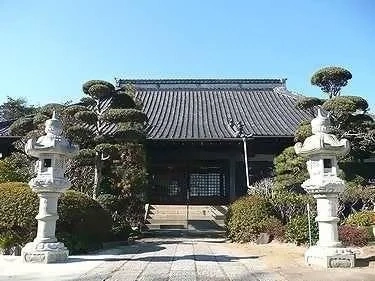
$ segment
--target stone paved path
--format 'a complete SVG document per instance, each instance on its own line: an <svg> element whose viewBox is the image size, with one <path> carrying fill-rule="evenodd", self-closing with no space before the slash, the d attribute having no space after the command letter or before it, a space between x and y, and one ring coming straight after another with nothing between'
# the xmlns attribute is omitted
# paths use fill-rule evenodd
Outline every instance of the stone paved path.
<svg viewBox="0 0 375 281"><path fill-rule="evenodd" d="M249 281L258 280L269 280L271 281L284 280L281 276L276 273L268 272L261 262L259 261L257 256L246 255L235 250L222 239L177 239L146 239L137 242L133 245L124 247L124 252L114 258L107 260L88 272L80 276L77 280L133 281L137 280L150 281L170 281L174 280L179 281L200 281L215 280L219 281L236 280L245 280Z"/></svg>

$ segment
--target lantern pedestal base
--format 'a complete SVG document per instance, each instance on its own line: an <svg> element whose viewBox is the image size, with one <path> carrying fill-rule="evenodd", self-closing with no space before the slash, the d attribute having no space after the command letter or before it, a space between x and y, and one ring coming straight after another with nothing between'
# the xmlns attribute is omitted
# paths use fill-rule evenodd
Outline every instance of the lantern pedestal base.
<svg viewBox="0 0 375 281"><path fill-rule="evenodd" d="M339 247L327 247L311 246L305 253L305 262L307 265L320 266L326 268L351 268L355 266L355 260L356 256L349 248Z"/></svg>
<svg viewBox="0 0 375 281"><path fill-rule="evenodd" d="M51 263L61 263L66 262L68 258L69 252L62 242L44 242L46 243L40 242L31 242L26 244L24 248L22 248L21 254L23 262L32 263L42 263L46 264Z"/></svg>

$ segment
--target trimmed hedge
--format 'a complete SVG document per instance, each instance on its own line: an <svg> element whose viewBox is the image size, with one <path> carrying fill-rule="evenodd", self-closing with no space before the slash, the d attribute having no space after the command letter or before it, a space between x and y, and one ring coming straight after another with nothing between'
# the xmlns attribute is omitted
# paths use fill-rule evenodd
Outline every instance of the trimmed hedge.
<svg viewBox="0 0 375 281"><path fill-rule="evenodd" d="M100 80L90 80L83 84L82 88L84 93L94 98L104 98L114 93L115 87L110 83L106 81Z"/></svg>
<svg viewBox="0 0 375 281"><path fill-rule="evenodd" d="M80 121L84 122L91 125L96 124L97 120L98 122L98 117L96 113L92 111L88 110L83 110L85 111L79 111L74 114L74 117Z"/></svg>
<svg viewBox="0 0 375 281"><path fill-rule="evenodd" d="M23 245L35 238L37 225L35 217L37 215L39 203L37 195L29 188L27 184L18 182L9 182L5 183L0 183L0 233L4 235L2 239L13 242L11 243L6 243L9 248L16 245Z"/></svg>
<svg viewBox="0 0 375 281"><path fill-rule="evenodd" d="M146 121L147 119L146 115L141 111L133 108L130 108L126 109L109 109L103 116L103 120L110 122L116 123L121 122L137 122L142 123Z"/></svg>
<svg viewBox="0 0 375 281"><path fill-rule="evenodd" d="M259 196L246 196L237 200L230 205L225 221L228 238L236 242L246 242L255 241L260 233L265 231L265 226L270 218L273 218L273 213L271 204L265 199Z"/></svg>
<svg viewBox="0 0 375 281"><path fill-rule="evenodd" d="M76 253L82 253L87 251L101 248L101 243L110 239L111 219L109 213L105 211L97 201L86 195L77 191L69 190L59 198L58 209L59 218L57 222L56 229L57 238L64 242L70 251Z"/></svg>
<svg viewBox="0 0 375 281"><path fill-rule="evenodd" d="M101 243L109 239L111 223L111 217L95 200L82 193L74 191L68 191L59 198L58 207L58 217L56 230L57 238L64 242L69 249L71 253L81 253L100 248ZM7 247L12 247L18 245L22 246L28 242L32 241L36 236L37 222L35 218L38 212L39 201L37 194L33 192L25 183L10 182L0 184L0 233L6 233ZM12 243L7 242L12 240Z"/></svg>
<svg viewBox="0 0 375 281"><path fill-rule="evenodd" d="M286 226L278 219L274 217L269 217L264 223L263 228L262 226L262 231L268 233L271 237L271 239L274 239L279 241L282 242L285 240L285 236Z"/></svg>
<svg viewBox="0 0 375 281"><path fill-rule="evenodd" d="M367 229L363 227L359 227L347 225L340 225L338 229L339 240L343 243L344 246L357 246L361 247L366 245L368 244L369 236Z"/></svg>
<svg viewBox="0 0 375 281"><path fill-rule="evenodd" d="M112 102L112 108L134 108L137 106L132 96L132 95L127 92L123 91L119 91L116 95L114 95Z"/></svg>
<svg viewBox="0 0 375 281"><path fill-rule="evenodd" d="M287 223L286 228L285 237L288 242L291 242L297 244L297 245L306 244L309 242L309 238L308 217L305 215L299 215L294 217ZM316 223L315 223L313 219L310 220L311 230L311 234L313 245L318 239L318 227Z"/></svg>
<svg viewBox="0 0 375 281"><path fill-rule="evenodd" d="M363 227L368 226L375 225L375 212L373 211L361 211L349 215L349 217L345 220L345 224L347 225L354 226L359 226Z"/></svg>

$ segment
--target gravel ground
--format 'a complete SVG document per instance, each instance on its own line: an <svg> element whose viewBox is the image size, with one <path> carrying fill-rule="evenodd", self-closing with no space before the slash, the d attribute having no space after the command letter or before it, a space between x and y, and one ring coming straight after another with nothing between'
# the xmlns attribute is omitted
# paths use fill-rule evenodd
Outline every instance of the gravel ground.
<svg viewBox="0 0 375 281"><path fill-rule="evenodd" d="M356 268L346 269L348 268L338 269L324 269L315 267L311 267L304 264L304 253L307 248L285 243L271 242L273 243L262 245L258 245L250 243L246 244L230 244L237 250L258 255L260 260L272 271L278 272L281 275L287 280L292 281L329 281L333 280L338 281L375 281L375 245L359 248L352 248L357 254Z"/></svg>

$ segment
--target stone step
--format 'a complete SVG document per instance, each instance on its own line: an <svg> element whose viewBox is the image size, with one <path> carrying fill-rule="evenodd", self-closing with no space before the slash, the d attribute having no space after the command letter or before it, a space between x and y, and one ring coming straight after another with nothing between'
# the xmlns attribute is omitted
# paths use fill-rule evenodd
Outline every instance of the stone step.
<svg viewBox="0 0 375 281"><path fill-rule="evenodd" d="M150 208L149 213L167 213L165 214L174 213L186 213L187 211L190 213L202 214L219 215L224 215L227 213L216 212L209 209L190 209L189 207L188 211L185 207L185 209L151 209Z"/></svg>
<svg viewBox="0 0 375 281"><path fill-rule="evenodd" d="M186 227L186 220L165 220L151 219L146 221L146 225L165 225L169 226L178 225L185 225ZM219 226L223 227L224 225L224 221L208 220L194 220L192 219L188 221L188 224L193 225L199 225L204 226L204 225L208 227L212 226L214 227Z"/></svg>
<svg viewBox="0 0 375 281"><path fill-rule="evenodd" d="M157 223L147 224L146 227L148 229L186 229L206 231L213 230L225 230L224 225L219 225L212 221L192 221L187 225L186 226L186 222L163 222L159 224Z"/></svg>
<svg viewBox="0 0 375 281"><path fill-rule="evenodd" d="M161 225L186 225L186 220L180 219L182 220L174 219L155 219L151 218L153 219L149 219L145 222L148 224Z"/></svg>
<svg viewBox="0 0 375 281"><path fill-rule="evenodd" d="M186 215L180 216L182 215L169 215L158 214L154 215L149 215L147 218L147 220L152 220L150 219L157 220L187 220L185 219L194 220L207 220L224 221L225 218L223 217L219 217L219 218L211 216L195 215L190 215L187 217Z"/></svg>
<svg viewBox="0 0 375 281"><path fill-rule="evenodd" d="M186 209L187 207L191 210L203 210L203 209L224 213L227 211L227 207L225 206L219 206L199 205L156 205L152 205L151 204L150 209L161 210L173 210Z"/></svg>
<svg viewBox="0 0 375 281"><path fill-rule="evenodd" d="M188 206L184 205L150 205L145 223L148 230L153 231L161 230L165 231L170 230L183 231L199 231L197 232L206 231L224 231L224 221L227 210L226 206L191 205ZM187 216L189 220L187 225Z"/></svg>
<svg viewBox="0 0 375 281"><path fill-rule="evenodd" d="M179 229L152 229L143 232L143 236L146 237L189 237L210 238L225 238L225 231L218 231L214 230L204 231L195 230Z"/></svg>

